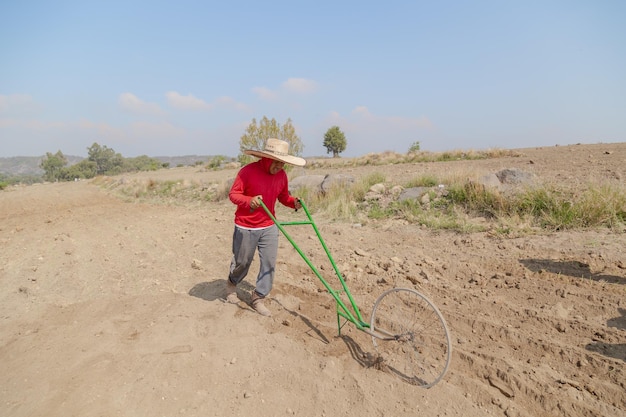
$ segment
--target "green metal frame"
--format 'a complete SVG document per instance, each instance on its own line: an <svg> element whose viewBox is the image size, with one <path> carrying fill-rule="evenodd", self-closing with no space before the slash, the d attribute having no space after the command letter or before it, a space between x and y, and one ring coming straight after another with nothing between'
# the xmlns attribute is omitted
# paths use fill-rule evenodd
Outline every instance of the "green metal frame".
<svg viewBox="0 0 626 417"><path fill-rule="evenodd" d="M261 206L298 253L319 279L331 295L335 298L337 306L337 322L339 335L341 335L341 318L353 323L358 329L369 333L370 324L363 320L361 313L352 296L341 273L338 268L308 209L301 199L300 204L308 219L308 220L299 221L279 222L262 201ZM298 246L290 235L285 231L285 226L291 226L294 225L310 225L315 232L332 266L344 292L348 298L351 309L344 302L340 296L342 290L335 290L330 285L323 277L307 256Z"/></svg>

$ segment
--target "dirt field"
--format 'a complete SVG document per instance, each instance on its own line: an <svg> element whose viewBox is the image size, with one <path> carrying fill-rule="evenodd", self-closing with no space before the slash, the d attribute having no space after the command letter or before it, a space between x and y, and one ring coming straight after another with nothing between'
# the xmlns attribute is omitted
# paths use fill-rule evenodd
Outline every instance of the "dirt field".
<svg viewBox="0 0 626 417"><path fill-rule="evenodd" d="M429 390L417 388L369 365L363 358L374 351L371 338L347 324L338 338L334 301L285 238L281 238L275 286L270 298L271 319L258 315L244 302L234 306L221 300L228 268L234 208L230 202L170 204L129 202L87 181L10 188L0 194L0 416L348 416L505 416L509 417L588 416L626 416L626 230L594 230L534 233L508 239L490 232L467 234L431 230L390 219L358 225L315 219L366 318L377 296L390 287L417 288L440 308L452 333L453 351L451 366L444 380ZM356 177L378 170L389 180L430 173L478 176L504 168L520 168L534 173L540 181L573 188L604 182L623 184L626 179L626 143L521 149L517 158L332 169ZM194 167L125 176L125 181L163 179L219 183L235 176L236 170L204 172ZM322 261L323 253L310 229L297 229L293 235L314 261ZM242 291L251 289L256 271L254 266ZM304 173L325 174L331 169L310 169Z"/></svg>

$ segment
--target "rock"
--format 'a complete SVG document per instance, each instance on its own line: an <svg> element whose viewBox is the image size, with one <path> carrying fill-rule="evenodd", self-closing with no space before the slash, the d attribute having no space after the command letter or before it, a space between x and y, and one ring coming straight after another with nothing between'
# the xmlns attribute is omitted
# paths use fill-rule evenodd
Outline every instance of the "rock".
<svg viewBox="0 0 626 417"><path fill-rule="evenodd" d="M392 187L390 191L391 193L394 197L398 197L402 192L404 189L403 187L399 185L396 185Z"/></svg>
<svg viewBox="0 0 626 417"><path fill-rule="evenodd" d="M327 174L324 178L320 186L322 192L327 193L332 187L338 187L349 186L353 184L355 180L353 176L342 174Z"/></svg>
<svg viewBox="0 0 626 417"><path fill-rule="evenodd" d="M369 189L370 192L378 194L383 194L386 190L386 189L385 185L381 183L377 183L377 184L372 185Z"/></svg>
<svg viewBox="0 0 626 417"><path fill-rule="evenodd" d="M478 183L483 186L489 188L499 188L501 187L501 183L499 178L498 178L496 174L493 173L485 175L478 179Z"/></svg>
<svg viewBox="0 0 626 417"><path fill-rule="evenodd" d="M412 187L410 188L404 189L400 194L398 198L399 201L401 201L420 198L423 194L427 192L429 189L428 187Z"/></svg>
<svg viewBox="0 0 626 417"><path fill-rule="evenodd" d="M353 184L355 180L353 176L342 174L328 174L326 175L303 175L295 177L289 181L289 188L290 192L294 192L299 189L304 187L316 192L327 193L332 187L344 186Z"/></svg>
<svg viewBox="0 0 626 417"><path fill-rule="evenodd" d="M289 181L289 189L291 193L299 189L304 187L316 191L322 191L322 184L327 176L321 175L302 175L304 176L299 176Z"/></svg>
<svg viewBox="0 0 626 417"><path fill-rule="evenodd" d="M533 174L524 171L516 168L510 169L505 169L498 171L495 175L502 184L521 184L531 182L533 178Z"/></svg>
<svg viewBox="0 0 626 417"><path fill-rule="evenodd" d="M369 191L365 194L364 199L367 201L372 201L379 200L382 198L382 194L374 192Z"/></svg>

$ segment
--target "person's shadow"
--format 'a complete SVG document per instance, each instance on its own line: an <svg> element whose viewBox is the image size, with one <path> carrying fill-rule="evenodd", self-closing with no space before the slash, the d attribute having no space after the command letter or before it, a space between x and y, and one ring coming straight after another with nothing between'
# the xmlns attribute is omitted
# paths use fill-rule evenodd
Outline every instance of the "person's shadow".
<svg viewBox="0 0 626 417"><path fill-rule="evenodd" d="M603 342L595 339L594 342L586 345L587 350L594 352L626 362L626 344L612 344ZM620 316L607 320L607 326L616 328L622 330L626 330L626 309L618 308Z"/></svg>
<svg viewBox="0 0 626 417"><path fill-rule="evenodd" d="M218 279L210 282L202 282L197 284L189 290L188 295L199 298L208 301L225 301L225 297L226 279ZM239 285L238 292L239 295L242 300L246 300L246 293L250 299L250 292L255 288L245 281Z"/></svg>
<svg viewBox="0 0 626 417"><path fill-rule="evenodd" d="M286 312L292 316L301 320L310 330L316 336L312 336L319 340L325 344L329 344L331 342L318 327L307 317L301 314L294 310L288 308L279 300L275 298L271 299L283 308ZM311 336L310 332L306 333Z"/></svg>
<svg viewBox="0 0 626 417"><path fill-rule="evenodd" d="M626 285L626 278L614 275L597 274L592 272L589 265L583 262L575 261L557 261L545 259L521 259L520 261L525 267L534 272L546 271L552 273L566 275L572 277L610 283ZM584 347L589 351L595 352L605 356L621 360L626 362L626 344L614 344L606 343L600 340L595 340ZM620 316L607 320L607 327L614 327L622 330L626 330L626 309L618 308Z"/></svg>
<svg viewBox="0 0 626 417"><path fill-rule="evenodd" d="M622 277L614 275L608 275L593 273L591 270L589 265L583 262L575 261L558 261L546 259L521 259L520 262L522 264L528 269L534 272L546 271L552 273L565 275L577 278L588 279L596 281L601 281L611 283L626 285L626 277Z"/></svg>
<svg viewBox="0 0 626 417"><path fill-rule="evenodd" d="M626 330L626 309L622 308L618 308L618 312L622 315L608 320L607 322L607 326L617 328L622 330Z"/></svg>

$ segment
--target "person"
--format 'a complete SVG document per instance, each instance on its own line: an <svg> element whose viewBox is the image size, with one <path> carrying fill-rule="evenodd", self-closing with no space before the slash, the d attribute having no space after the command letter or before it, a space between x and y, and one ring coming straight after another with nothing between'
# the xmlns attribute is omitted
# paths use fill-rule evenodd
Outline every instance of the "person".
<svg viewBox="0 0 626 417"><path fill-rule="evenodd" d="M260 265L254 290L251 295L253 309L263 316L271 316L271 311L264 305L264 300L272 289L278 248L278 228L261 206L261 200L275 217L275 204L277 200L286 207L297 209L301 207L300 201L289 193L287 173L283 170L285 164L304 166L306 162L303 158L289 155L289 142L269 137L266 142L263 150L245 150L245 154L261 158L245 166L239 171L229 192L229 198L236 206L232 244L232 256L226 287L226 301L232 303L240 302L237 292L237 286L247 275L255 253L258 252Z"/></svg>

